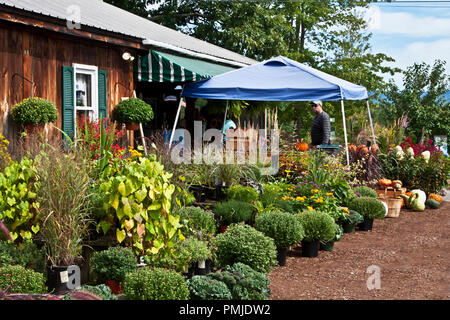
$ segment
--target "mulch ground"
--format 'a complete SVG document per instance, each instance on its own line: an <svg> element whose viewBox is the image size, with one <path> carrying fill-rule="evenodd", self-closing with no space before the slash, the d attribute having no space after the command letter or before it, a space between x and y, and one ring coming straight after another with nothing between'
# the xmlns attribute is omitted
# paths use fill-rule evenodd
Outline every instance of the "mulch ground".
<svg viewBox="0 0 450 320"><path fill-rule="evenodd" d="M277 300L448 300L450 296L449 268L450 264L449 218L450 214L450 202L444 201L438 210L428 209L423 212L414 212L403 208L398 218L375 219L372 231L357 231L352 234L344 234L341 241L335 243L333 252L320 251L317 258L301 257L301 247L292 248L289 252L285 266L278 267L269 274L271 294L270 299ZM368 290L367 283L373 284L373 270L367 273L369 266L379 266L381 280L379 289Z"/></svg>

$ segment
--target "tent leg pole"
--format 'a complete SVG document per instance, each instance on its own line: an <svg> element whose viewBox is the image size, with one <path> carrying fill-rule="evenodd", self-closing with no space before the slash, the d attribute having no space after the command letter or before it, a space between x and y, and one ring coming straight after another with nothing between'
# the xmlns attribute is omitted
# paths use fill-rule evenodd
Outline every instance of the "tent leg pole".
<svg viewBox="0 0 450 320"><path fill-rule="evenodd" d="M170 151L171 145L172 144L175 132L179 117L181 108L182 102L183 101L181 96L180 95L180 100L176 116L173 129L171 133L171 137L170 138L168 152Z"/></svg>
<svg viewBox="0 0 450 320"><path fill-rule="evenodd" d="M223 131L225 124L227 116L228 106L229 100L226 100L226 107L224 117L223 126L222 131Z"/></svg>
<svg viewBox="0 0 450 320"><path fill-rule="evenodd" d="M345 101L341 100L341 105L343 120L344 135L345 143L346 157L347 161L347 165L350 165L349 157L348 144L347 137L346 122L344 106L344 102Z"/></svg>
<svg viewBox="0 0 450 320"><path fill-rule="evenodd" d="M370 101L366 100L367 104L369 119L372 133L373 143L375 147L376 145L376 141L374 132L374 128L373 126L371 114L369 104L369 102Z"/></svg>

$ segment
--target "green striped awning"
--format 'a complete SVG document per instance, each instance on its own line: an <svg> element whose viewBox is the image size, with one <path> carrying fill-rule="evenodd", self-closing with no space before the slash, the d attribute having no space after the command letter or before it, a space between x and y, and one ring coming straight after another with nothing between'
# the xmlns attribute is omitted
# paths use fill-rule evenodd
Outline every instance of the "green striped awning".
<svg viewBox="0 0 450 320"><path fill-rule="evenodd" d="M135 81L148 82L184 82L197 81L230 71L235 70L235 68L225 66L192 58L183 57L165 53L160 53L151 49L149 55L136 57L134 68Z"/></svg>

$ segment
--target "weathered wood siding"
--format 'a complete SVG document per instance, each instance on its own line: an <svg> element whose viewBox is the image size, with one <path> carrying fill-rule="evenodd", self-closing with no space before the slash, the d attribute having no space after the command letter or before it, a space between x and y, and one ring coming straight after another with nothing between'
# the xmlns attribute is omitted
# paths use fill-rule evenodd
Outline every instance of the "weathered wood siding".
<svg viewBox="0 0 450 320"><path fill-rule="evenodd" d="M67 36L54 32L47 31L0 22L0 129L4 136L11 141L16 140L20 133L20 129L11 120L8 114L13 105L31 96L30 84L21 77L24 77L33 81L33 96L43 98L53 102L59 111L59 117L55 125L61 129L62 81L62 66L71 66L75 63L97 66L101 70L107 70L107 76L108 114L122 97L131 95L129 88L133 86L130 79L130 65L121 58L122 48L118 46ZM56 138L61 136L59 131L48 126L49 137Z"/></svg>

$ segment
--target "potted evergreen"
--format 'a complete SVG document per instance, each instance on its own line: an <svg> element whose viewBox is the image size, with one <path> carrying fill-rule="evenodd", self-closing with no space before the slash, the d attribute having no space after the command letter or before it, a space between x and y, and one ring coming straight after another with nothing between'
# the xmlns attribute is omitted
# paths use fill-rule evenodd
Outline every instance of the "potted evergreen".
<svg viewBox="0 0 450 320"><path fill-rule="evenodd" d="M305 211L295 215L298 219L303 227L305 235L302 241L302 257L318 257L319 246L321 241L325 242L330 241L334 239L336 235L335 224L334 220L331 216L324 212L314 211Z"/></svg>
<svg viewBox="0 0 450 320"><path fill-rule="evenodd" d="M122 289L122 284L127 273L137 269L137 258L131 249L132 248L116 247L111 247L106 250L95 252L90 260L90 265L92 269L98 277L98 280L105 283L111 290L112 294L119 294Z"/></svg>
<svg viewBox="0 0 450 320"><path fill-rule="evenodd" d="M153 119L154 115L153 112L152 107L144 101L140 99L136 98L131 98L122 101L116 105L112 113L113 119L114 121L125 124L128 130L139 130L139 123L145 123Z"/></svg>
<svg viewBox="0 0 450 320"><path fill-rule="evenodd" d="M300 243L304 236L304 230L299 220L291 214L286 212L275 212L264 213L258 216L255 221L255 229L259 230L265 235L273 239L277 248L277 257L279 265L284 266L286 262L286 254L289 247L296 244Z"/></svg>
<svg viewBox="0 0 450 320"><path fill-rule="evenodd" d="M25 130L29 133L31 133L35 130L42 131L46 123L53 122L57 120L58 116L58 112L56 108L53 103L41 98L35 97L33 98L28 98L17 104L11 109L11 116L13 121L18 124L23 126Z"/></svg>
<svg viewBox="0 0 450 320"><path fill-rule="evenodd" d="M381 219L385 217L385 208L382 202L376 198L368 197L359 197L361 198L356 198L351 201L349 205L349 209L357 212L361 214L364 218L363 222L358 225L360 231L367 231L372 230L373 224L373 219Z"/></svg>

